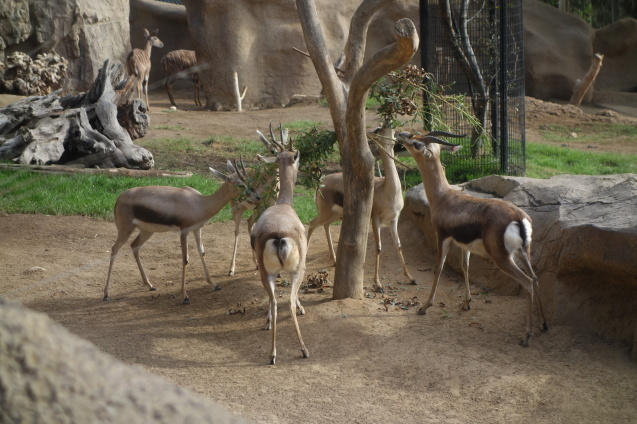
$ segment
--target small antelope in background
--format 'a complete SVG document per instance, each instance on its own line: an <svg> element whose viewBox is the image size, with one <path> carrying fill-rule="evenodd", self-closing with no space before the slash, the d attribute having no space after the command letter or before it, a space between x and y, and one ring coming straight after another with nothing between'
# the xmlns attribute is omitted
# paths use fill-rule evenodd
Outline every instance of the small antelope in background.
<svg viewBox="0 0 637 424"><path fill-rule="evenodd" d="M213 284L209 276L204 258L204 249L201 239L201 228L229 202L239 196L241 190L245 190L248 202L258 203L260 197L246 182L245 168L241 164L241 169L235 164L228 161L227 166L229 174L226 175L210 167L211 172L224 181L220 188L212 195L203 195L198 191L190 187L151 186L137 187L126 190L117 199L114 210L114 218L118 234L117 239L111 250L111 254L103 300L109 300L109 286L114 262L119 250L135 230L139 228L139 234L130 244L144 283L152 290L156 290L147 277L141 262L139 252L143 244L156 232L179 231L180 235L182 255L182 278L181 293L184 305L191 303L185 289L186 269L189 262L187 238L190 232L194 233L197 248L201 259L206 280L218 290L219 286Z"/></svg>
<svg viewBox="0 0 637 424"><path fill-rule="evenodd" d="M437 235L438 249L434 274L434 281L429 299L419 310L419 314L426 314L426 309L433 305L436 289L451 242L456 243L462 250L463 255L462 266L465 279L466 294L462 309L470 310L469 262L470 254L474 253L484 257L490 257L499 269L516 280L525 289L527 296L527 319L526 332L520 342L521 346L528 346L528 342L533 333L533 304L534 292L537 291L537 302L542 330L548 329L541 305L538 279L531 266L530 251L532 235L531 218L522 210L511 203L498 199L486 199L476 198L452 189L448 183L440 158L441 150L454 152L463 146L442 141L439 136L464 137L440 131L436 131L423 135L416 135L402 131L397 138L407 149L414 158L421 173L425 190L430 206L432 223ZM524 273L515 262L515 258L519 259L528 274Z"/></svg>
<svg viewBox="0 0 637 424"><path fill-rule="evenodd" d="M265 210L259 218L252 229L250 241L256 256L262 283L269 297L269 306L265 329L272 329L272 345L270 359L270 365L275 365L276 359L277 304L275 293L275 279L282 270L290 273L291 284L290 299L290 309L298 340L304 357L309 357L309 352L302 339L296 314L297 305L301 315L305 312L298 299L298 291L305 274L307 243L305 227L293 208L293 192L297 177L300 156L298 151L292 150L292 142L289 143L289 151L284 150L288 132L281 130L281 141L272 140L271 146L264 142L270 151L279 150L275 157L264 157L259 154L259 159L271 163L278 163L279 170L280 189L276 203Z"/></svg>
<svg viewBox="0 0 637 424"><path fill-rule="evenodd" d="M172 89L174 83L178 80L192 80L194 88L194 103L198 106L203 106L200 100L200 89L202 88L197 66L197 59L194 51L189 50L180 49L168 53L162 57L161 64L166 77L165 80L165 87L172 105L178 107L174 99Z"/></svg>
<svg viewBox="0 0 637 424"><path fill-rule="evenodd" d="M148 99L148 83L151 66L150 56L152 47L164 48L163 42L157 37L158 29L151 32L144 28L144 36L146 40L144 50L135 48L128 54L126 62L127 70L129 78L124 89L125 93L131 88L134 76L137 84L137 96L146 103L148 110L150 110Z"/></svg>
<svg viewBox="0 0 637 424"><path fill-rule="evenodd" d="M416 280L410 274L403 256L397 228L399 216L404 204L401 184L393 158L395 141L393 137L393 130L388 129L377 129L371 137L380 145L376 150L383 162L385 177L374 177L374 190L371 217L372 228L376 246L376 255L374 279L374 289L383 293L383 287L380 282L379 275L380 254L382 249L380 231L382 226L389 226L395 246L403 268L404 275L413 284L417 284ZM336 263L336 258L329 227L331 223L341 220L343 216L344 186L343 173L335 173L323 177L322 185L315 194L315 201L318 213L316 217L310 221L308 231L308 243L313 232L317 227L322 225L325 230L328 246L332 260Z"/></svg>

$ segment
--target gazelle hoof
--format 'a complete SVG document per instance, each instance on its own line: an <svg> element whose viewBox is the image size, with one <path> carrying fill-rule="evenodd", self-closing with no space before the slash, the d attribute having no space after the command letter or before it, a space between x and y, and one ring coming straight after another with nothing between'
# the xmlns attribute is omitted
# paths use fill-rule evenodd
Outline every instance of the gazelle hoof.
<svg viewBox="0 0 637 424"><path fill-rule="evenodd" d="M384 289L381 287L377 287L375 291L378 293L384 293Z"/></svg>
<svg viewBox="0 0 637 424"><path fill-rule="evenodd" d="M152 287L148 290L152 291L156 291L158 290L154 287Z"/></svg>
<svg viewBox="0 0 637 424"><path fill-rule="evenodd" d="M309 358L309 353L308 349L304 348L303 350L302 348L302 353L304 358Z"/></svg>
<svg viewBox="0 0 637 424"><path fill-rule="evenodd" d="M234 275L234 271L229 271L228 276L233 276Z"/></svg>
<svg viewBox="0 0 637 424"><path fill-rule="evenodd" d="M269 364L270 365L275 365L276 357L277 356L272 356L270 361Z"/></svg>
<svg viewBox="0 0 637 424"><path fill-rule="evenodd" d="M214 287L214 291L218 291L222 289L219 285L218 285Z"/></svg>
<svg viewBox="0 0 637 424"><path fill-rule="evenodd" d="M424 307L419 308L417 312L418 312L419 315L426 315L426 312L427 308L423 306Z"/></svg>
<svg viewBox="0 0 637 424"><path fill-rule="evenodd" d="M109 301L110 299L110 297L108 296L104 296L103 299L103 301Z"/></svg>
<svg viewBox="0 0 637 424"><path fill-rule="evenodd" d="M549 329L548 325L547 323L543 323L541 329L543 331L548 331Z"/></svg>
<svg viewBox="0 0 637 424"><path fill-rule="evenodd" d="M411 280L411 285L418 285L418 282L414 279Z"/></svg>
<svg viewBox="0 0 637 424"><path fill-rule="evenodd" d="M527 337L521 339L519 343L520 346L524 347L528 347L528 341L530 337L530 335L525 336Z"/></svg>
<svg viewBox="0 0 637 424"><path fill-rule="evenodd" d="M185 298L182 303L185 304L190 304L190 302L189 298Z"/></svg>

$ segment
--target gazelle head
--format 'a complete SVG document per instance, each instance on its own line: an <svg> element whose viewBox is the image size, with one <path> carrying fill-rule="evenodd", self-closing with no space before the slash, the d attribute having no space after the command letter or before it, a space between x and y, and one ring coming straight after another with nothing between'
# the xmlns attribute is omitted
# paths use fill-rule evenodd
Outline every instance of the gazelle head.
<svg viewBox="0 0 637 424"><path fill-rule="evenodd" d="M144 35L146 40L150 42L153 47L163 48L164 46L163 42L157 37L158 29L154 30L155 31L149 32L145 27L144 29Z"/></svg>
<svg viewBox="0 0 637 424"><path fill-rule="evenodd" d="M265 157L261 155L257 155L260 161L271 163L279 163L280 167L284 165L287 169L291 164L295 172L298 171L300 155L299 151L295 151L292 146L292 140L288 140L288 128L283 128L280 123L280 140L276 140L272 128L271 123L269 128L270 140L269 140L258 130L256 131L259 137L262 142L273 156Z"/></svg>
<svg viewBox="0 0 637 424"><path fill-rule="evenodd" d="M442 136L458 138L462 138L466 136L440 131L434 131L423 135L411 133L404 131L397 135L397 141L406 147L410 154L415 158L420 155L427 159L439 158L441 150L449 151L453 153L462 148L462 145L450 143L439 138Z"/></svg>
<svg viewBox="0 0 637 424"><path fill-rule="evenodd" d="M240 167L235 160L233 164L229 159L227 162L227 169L228 173L227 175L220 172L209 166L210 171L216 176L224 181L234 185L243 193L243 195L239 194L241 198L245 197L245 202L252 206L252 207L261 200L260 194L249 185L246 169L242 159L240 157Z"/></svg>

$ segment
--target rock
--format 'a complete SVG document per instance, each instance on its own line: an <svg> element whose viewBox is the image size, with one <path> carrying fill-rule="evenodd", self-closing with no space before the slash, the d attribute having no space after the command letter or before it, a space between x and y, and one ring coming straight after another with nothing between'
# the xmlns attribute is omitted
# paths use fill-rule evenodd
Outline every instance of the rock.
<svg viewBox="0 0 637 424"><path fill-rule="evenodd" d="M604 176L583 176L561 175L546 180L520 177L493 176L477 179L456 187L473 196L500 198L511 202L525 210L533 220L533 241L532 248L533 264L540 281L542 299L549 320L555 325L573 325L608 339L629 344L637 343L637 174L623 174ZM425 244L431 253L435 250L435 234L431 225L429 206L421 184L411 189L407 194L401 219L409 219L423 231ZM470 276L473 283L483 285L503 294L515 294L521 291L514 281L495 269L491 261L472 255ZM446 264L461 274L460 249L455 246L450 249Z"/></svg>
<svg viewBox="0 0 637 424"><path fill-rule="evenodd" d="M31 311L18 304L0 297L0 385L3 391L0 401L0 422L7 423L29 422L84 423L203 423L237 424L246 422L234 416L222 407L213 403L190 390L179 386L147 372L138 366L129 366L102 352L93 344L74 335L45 315Z"/></svg>

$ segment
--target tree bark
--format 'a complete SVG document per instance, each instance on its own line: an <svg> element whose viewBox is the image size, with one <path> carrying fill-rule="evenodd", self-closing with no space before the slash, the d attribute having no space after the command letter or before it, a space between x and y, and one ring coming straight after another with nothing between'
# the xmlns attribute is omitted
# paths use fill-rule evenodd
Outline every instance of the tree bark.
<svg viewBox="0 0 637 424"><path fill-rule="evenodd" d="M575 85L574 83L573 93L569 103L572 105L579 107L586 93L596 78L601 68L604 55L600 53L596 53L593 58L592 64L584 78L576 80Z"/></svg>
<svg viewBox="0 0 637 424"><path fill-rule="evenodd" d="M369 222L373 197L373 173L374 159L367 142L365 114L365 103L369 89L375 81L408 62L418 48L419 39L414 24L408 19L400 19L394 28L397 41L380 50L367 62L363 64L365 41L370 20L374 13L390 0L364 0L353 16L345 52L345 65L343 81L339 79L330 60L314 4L311 0L297 0L297 7L308 50L326 95L337 137L342 158L344 177L350 183L345 185L344 217L338 246L333 298L363 298L364 268Z"/></svg>

